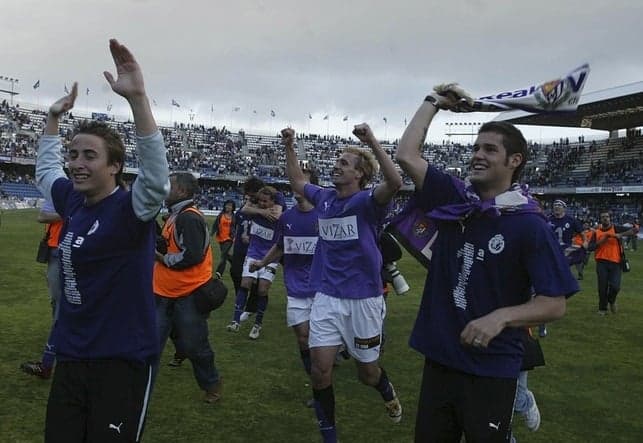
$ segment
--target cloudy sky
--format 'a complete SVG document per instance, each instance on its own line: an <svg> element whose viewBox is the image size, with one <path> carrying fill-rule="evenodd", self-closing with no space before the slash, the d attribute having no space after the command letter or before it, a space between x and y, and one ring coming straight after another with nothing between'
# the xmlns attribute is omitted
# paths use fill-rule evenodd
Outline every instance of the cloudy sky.
<svg viewBox="0 0 643 443"><path fill-rule="evenodd" d="M352 125L366 120L381 138L395 139L401 135L405 123L434 84L456 80L475 96L515 89L555 78L588 61L592 70L584 92L593 91L643 80L643 59L640 44L643 39L643 2L639 0L542 0L538 1L472 0L342 0L232 0L109 0L3 0L0 12L0 75L19 78L17 101L45 106L62 95L64 86L78 80L81 93L76 105L77 112L104 111L110 102L116 115L128 116L124 101L109 90L101 71L113 68L107 42L113 36L129 46L143 67L149 96L156 101L155 113L159 121L192 121L260 133L273 133L288 124L300 132L346 135ZM433 141L445 139L446 122L468 123L489 120L494 114L444 114L440 115L428 134ZM522 128L533 140L576 134L568 130ZM10 89L9 83L0 81L0 89ZM171 107L172 98L182 107ZM31 87L40 79L40 89Z"/></svg>

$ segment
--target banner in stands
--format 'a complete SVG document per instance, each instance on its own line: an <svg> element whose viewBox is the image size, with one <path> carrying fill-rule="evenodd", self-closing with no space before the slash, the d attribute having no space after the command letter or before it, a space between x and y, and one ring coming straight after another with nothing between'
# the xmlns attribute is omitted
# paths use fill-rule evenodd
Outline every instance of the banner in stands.
<svg viewBox="0 0 643 443"><path fill-rule="evenodd" d="M92 120L102 121L106 121L110 120L110 116L109 118L108 114L95 112L94 112L92 112Z"/></svg>
<svg viewBox="0 0 643 443"><path fill-rule="evenodd" d="M469 110L473 112L499 112L516 109L534 113L572 112L577 109L583 89L590 71L589 64L584 64L567 74L557 78L540 84L484 96L475 99L473 106Z"/></svg>

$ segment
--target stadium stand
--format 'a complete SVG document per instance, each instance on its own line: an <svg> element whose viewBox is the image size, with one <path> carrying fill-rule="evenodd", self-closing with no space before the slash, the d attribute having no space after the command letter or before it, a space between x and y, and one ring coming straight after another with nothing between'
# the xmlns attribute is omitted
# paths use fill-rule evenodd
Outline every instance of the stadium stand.
<svg viewBox="0 0 643 443"><path fill-rule="evenodd" d="M624 222L641 214L643 189L628 193L627 187L641 185L643 174L643 137L638 129L627 132L625 137L586 142L583 137L573 141L562 139L549 145L530 143L530 159L525 170L524 182L529 184L534 192L540 195L546 211L555 197L568 200L569 213L583 219L597 219L597 211L605 204L615 209L615 220ZM171 170L188 170L198 175L202 191L198 197L198 205L205 210L219 210L227 198L241 203L239 184L249 176L254 175L288 193L289 189L284 169L285 157L280 144L280 137L232 132L224 128L187 124L176 124L172 127L160 127L165 140ZM44 128L46 113L40 110L10 106L4 100L0 105L0 195L21 200L41 197L32 180L38 139ZM355 139L311 134L300 134L297 141L300 161L317 169L322 183L330 184L330 176L337 153L345 147L358 145ZM449 143L440 145L426 144L423 148L424 156L432 163L460 177L465 177L472 148L470 144ZM133 123L129 121L115 121L109 119L105 122L119 132L127 148L126 169L130 180L134 178L138 167L134 154L135 140ZM60 133L65 144L70 140L74 129L82 119L70 113L62 120ZM405 199L412 190L411 181L403 175L406 185L401 199ZM382 146L393 157L397 144L384 142ZM578 188L594 187L596 192L578 194ZM286 199L290 206L293 200L289 195Z"/></svg>

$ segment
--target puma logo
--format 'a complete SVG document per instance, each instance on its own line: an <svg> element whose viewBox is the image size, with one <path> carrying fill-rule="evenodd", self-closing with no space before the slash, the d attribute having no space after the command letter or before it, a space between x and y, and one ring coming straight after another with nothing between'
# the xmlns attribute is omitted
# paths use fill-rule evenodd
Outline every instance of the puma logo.
<svg viewBox="0 0 643 443"><path fill-rule="evenodd" d="M123 424L123 422L120 422L118 426L115 425L110 423L108 429L113 429L117 431L119 435L121 432L121 430L120 429Z"/></svg>
<svg viewBox="0 0 643 443"><path fill-rule="evenodd" d="M489 421L488 426L496 431L499 430L500 422L497 423L497 424L490 422Z"/></svg>

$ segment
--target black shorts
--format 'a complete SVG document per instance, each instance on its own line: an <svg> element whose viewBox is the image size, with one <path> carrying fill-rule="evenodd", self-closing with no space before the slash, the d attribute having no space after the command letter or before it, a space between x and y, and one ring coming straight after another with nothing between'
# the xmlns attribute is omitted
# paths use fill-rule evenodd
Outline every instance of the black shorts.
<svg viewBox="0 0 643 443"><path fill-rule="evenodd" d="M485 377L468 374L438 364L427 359L425 363L415 430L415 441L425 443L435 442L446 443L459 443L463 434L467 443L486 442L509 442L511 437L511 424L516 388L516 379Z"/></svg>
<svg viewBox="0 0 643 443"><path fill-rule="evenodd" d="M53 378L48 401L45 428L45 443L106 442L138 442L141 438L151 390L152 378L151 365L121 360L99 360L97 361L62 361L57 363Z"/></svg>

